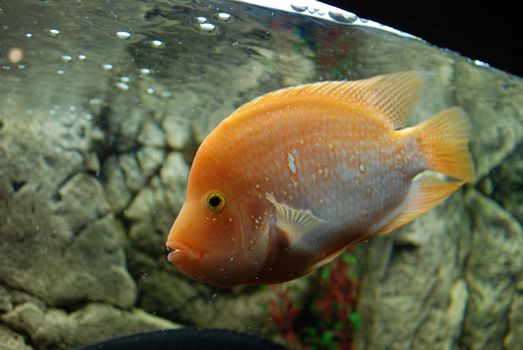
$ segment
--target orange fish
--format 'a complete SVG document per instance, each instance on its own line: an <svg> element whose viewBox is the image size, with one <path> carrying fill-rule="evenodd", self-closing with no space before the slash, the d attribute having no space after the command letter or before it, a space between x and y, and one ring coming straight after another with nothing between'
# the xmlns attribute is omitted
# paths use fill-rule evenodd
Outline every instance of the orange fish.
<svg viewBox="0 0 523 350"><path fill-rule="evenodd" d="M202 143L196 154L188 180L187 199L170 231L166 245L172 250L167 258L188 277L214 285L228 287L244 284L276 283L296 279L329 262L349 247L360 241L387 233L413 220L441 202L473 177L473 164L468 149L470 124L460 108L451 108L416 126L402 128L415 105L425 74L417 72L404 72L350 82L323 82L282 89L262 96L242 106L219 124Z"/></svg>

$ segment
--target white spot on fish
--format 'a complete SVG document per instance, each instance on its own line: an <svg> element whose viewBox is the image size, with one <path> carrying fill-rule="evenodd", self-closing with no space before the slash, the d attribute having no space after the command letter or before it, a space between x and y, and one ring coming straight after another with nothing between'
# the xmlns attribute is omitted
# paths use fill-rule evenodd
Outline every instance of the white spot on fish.
<svg viewBox="0 0 523 350"><path fill-rule="evenodd" d="M290 170L293 174L296 174L296 172L295 157L290 153L288 153L287 156L288 165Z"/></svg>
<svg viewBox="0 0 523 350"><path fill-rule="evenodd" d="M258 189L260 188L260 185L258 184L256 184L255 188Z"/></svg>
<svg viewBox="0 0 523 350"><path fill-rule="evenodd" d="M366 169L365 170L365 166L362 162L359 166L360 171L363 173L364 173Z"/></svg>

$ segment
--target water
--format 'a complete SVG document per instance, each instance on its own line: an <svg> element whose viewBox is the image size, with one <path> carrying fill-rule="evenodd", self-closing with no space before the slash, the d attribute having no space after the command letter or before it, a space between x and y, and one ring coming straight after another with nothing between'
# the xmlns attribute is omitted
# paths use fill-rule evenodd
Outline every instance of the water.
<svg viewBox="0 0 523 350"><path fill-rule="evenodd" d="M121 334L186 325L231 329L289 342L296 347L314 344L324 348L354 344L356 349L409 349L436 348L519 349L523 339L523 261L521 157L523 133L523 83L521 79L375 23L335 9L305 2L286 4L286 12L238 2L216 1L103 1L71 2L0 1L0 343L8 349L67 349ZM436 209L396 233L361 244L351 254L308 277L275 287L242 287L227 291L190 281L166 261L165 238L184 199L186 177L197 146L217 123L246 101L277 88L313 81L354 79L410 69L431 71L434 78L425 90L411 125L455 104L464 107L473 123L472 151L477 169L477 180ZM295 334L303 340L301 345L284 334Z"/></svg>

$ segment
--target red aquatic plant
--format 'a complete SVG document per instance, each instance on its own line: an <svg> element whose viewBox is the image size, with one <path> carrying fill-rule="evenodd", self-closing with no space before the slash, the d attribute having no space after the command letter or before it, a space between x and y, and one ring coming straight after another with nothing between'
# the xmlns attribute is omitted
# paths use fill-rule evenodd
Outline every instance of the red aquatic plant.
<svg viewBox="0 0 523 350"><path fill-rule="evenodd" d="M359 325L359 318L355 310L357 298L358 278L353 269L357 259L354 255L346 253L327 266L323 267L312 282L316 285L314 292L306 296L299 301L299 292L288 286L273 287L274 299L270 302L268 311L278 330L278 337L284 341L291 349L338 349L353 350L353 329Z"/></svg>

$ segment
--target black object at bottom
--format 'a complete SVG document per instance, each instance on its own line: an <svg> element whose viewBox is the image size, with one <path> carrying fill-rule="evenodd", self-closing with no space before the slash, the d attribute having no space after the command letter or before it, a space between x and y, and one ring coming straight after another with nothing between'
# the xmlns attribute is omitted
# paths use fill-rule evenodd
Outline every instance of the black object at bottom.
<svg viewBox="0 0 523 350"><path fill-rule="evenodd" d="M135 334L114 338L79 348L75 350L193 350L203 350L207 349L220 350L243 350L247 349L252 350L285 350L286 348L269 340L260 338L254 336L231 331L190 328L185 328L177 330L166 330Z"/></svg>

